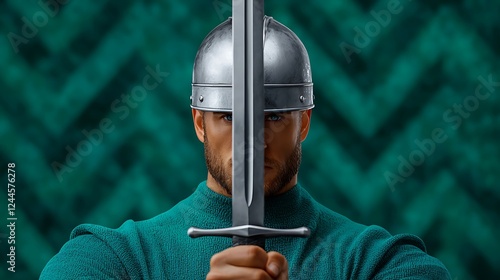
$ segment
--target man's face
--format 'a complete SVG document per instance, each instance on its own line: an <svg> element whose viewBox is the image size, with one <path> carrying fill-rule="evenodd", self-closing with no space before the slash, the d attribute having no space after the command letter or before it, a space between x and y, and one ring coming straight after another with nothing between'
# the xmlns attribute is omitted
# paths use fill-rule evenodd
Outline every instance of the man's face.
<svg viewBox="0 0 500 280"><path fill-rule="evenodd" d="M297 182L297 175L301 158L301 143L307 134L311 110L301 112L297 111L284 113L265 113L265 133L260 135L265 140L264 159L265 163L264 178L265 192L266 196L279 194L293 187ZM208 172L207 184L215 184L215 188L219 190L225 195L231 196L232 184L232 115L227 113L199 112L193 112L198 137L204 144L206 161ZM201 119L201 128L197 127L197 117Z"/></svg>

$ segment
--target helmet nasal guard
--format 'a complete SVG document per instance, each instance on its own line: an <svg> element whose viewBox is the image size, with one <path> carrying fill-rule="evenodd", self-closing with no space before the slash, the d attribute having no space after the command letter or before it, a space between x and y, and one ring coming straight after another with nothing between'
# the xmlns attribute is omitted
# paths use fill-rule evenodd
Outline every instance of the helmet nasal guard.
<svg viewBox="0 0 500 280"><path fill-rule="evenodd" d="M303 110L313 108L313 88L310 63L306 49L298 37L288 28L271 17L265 16L263 25L264 53L264 80L265 112ZM194 64L192 82L191 107L203 111L232 112L232 80L233 58L232 35L232 19L229 18L211 31L203 41L197 53Z"/></svg>

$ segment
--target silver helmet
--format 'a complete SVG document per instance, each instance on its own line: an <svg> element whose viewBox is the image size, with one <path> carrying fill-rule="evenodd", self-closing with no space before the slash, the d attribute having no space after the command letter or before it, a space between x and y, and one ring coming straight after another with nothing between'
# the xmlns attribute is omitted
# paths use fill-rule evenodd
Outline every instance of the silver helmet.
<svg viewBox="0 0 500 280"><path fill-rule="evenodd" d="M314 108L312 80L310 62L306 49L298 37L288 28L271 17L265 16L263 25L264 53L264 80L265 112L301 110ZM232 39L232 19L229 18L211 31L203 41L196 55L193 71L191 104L192 108L204 111L232 112L232 72L233 62Z"/></svg>

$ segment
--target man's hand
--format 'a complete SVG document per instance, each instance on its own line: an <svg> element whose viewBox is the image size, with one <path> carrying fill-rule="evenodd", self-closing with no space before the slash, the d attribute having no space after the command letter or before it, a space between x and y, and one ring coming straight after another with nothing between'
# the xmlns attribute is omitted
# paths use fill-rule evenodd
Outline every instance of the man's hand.
<svg viewBox="0 0 500 280"><path fill-rule="evenodd" d="M288 280L288 264L286 258L277 252L267 252L258 246L246 245L240 246L232 247L212 256L210 263L210 271L206 278L207 280L224 279L243 279Z"/></svg>

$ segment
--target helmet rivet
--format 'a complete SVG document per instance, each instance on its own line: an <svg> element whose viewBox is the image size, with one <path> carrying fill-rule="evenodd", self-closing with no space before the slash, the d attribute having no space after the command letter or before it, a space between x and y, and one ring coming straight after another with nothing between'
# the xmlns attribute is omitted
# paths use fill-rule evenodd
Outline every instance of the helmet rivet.
<svg viewBox="0 0 500 280"><path fill-rule="evenodd" d="M193 98L191 95L190 98L191 102Z"/></svg>
<svg viewBox="0 0 500 280"><path fill-rule="evenodd" d="M202 102L203 102L204 99L203 96L199 96L199 101Z"/></svg>
<svg viewBox="0 0 500 280"><path fill-rule="evenodd" d="M299 98L302 103L305 101L305 97L301 95Z"/></svg>

